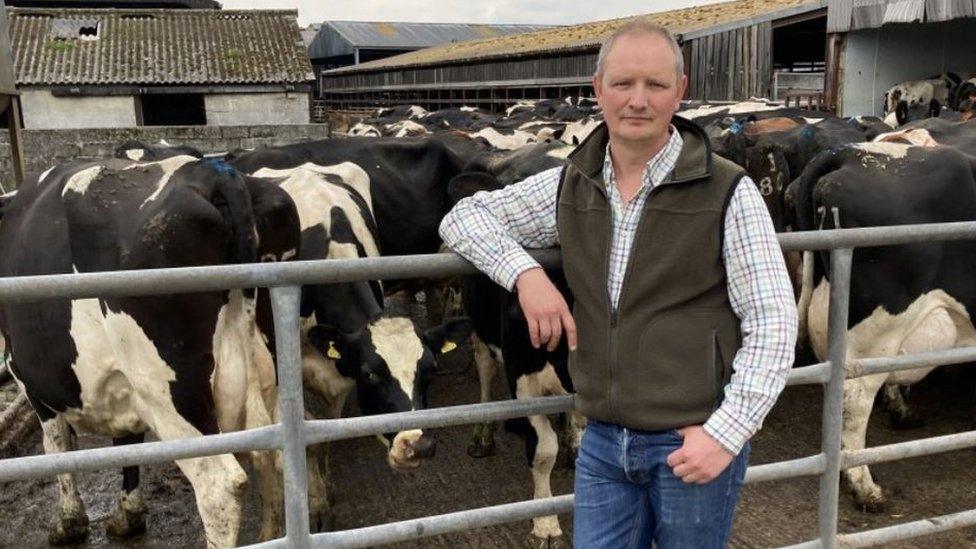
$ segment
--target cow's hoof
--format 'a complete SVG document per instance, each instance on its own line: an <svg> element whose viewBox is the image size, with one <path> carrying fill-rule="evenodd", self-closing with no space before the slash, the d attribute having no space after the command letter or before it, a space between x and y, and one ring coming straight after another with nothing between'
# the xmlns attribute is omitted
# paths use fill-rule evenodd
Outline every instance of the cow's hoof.
<svg viewBox="0 0 976 549"><path fill-rule="evenodd" d="M310 528L312 533L318 533L334 531L336 528L336 521L335 514L330 511L323 511L321 512L314 512L310 514Z"/></svg>
<svg viewBox="0 0 976 549"><path fill-rule="evenodd" d="M530 533L526 541L526 548L533 549L571 549L571 544L564 539L563 536L559 536L539 537Z"/></svg>
<svg viewBox="0 0 976 549"><path fill-rule="evenodd" d="M923 418L913 411L903 414L896 412L890 412L890 420L893 428L900 430L907 430L921 428L925 422Z"/></svg>
<svg viewBox="0 0 976 549"><path fill-rule="evenodd" d="M884 498L869 498L862 500L856 500L857 507L863 512L875 514L883 512L886 507L886 502Z"/></svg>
<svg viewBox="0 0 976 549"><path fill-rule="evenodd" d="M67 515L56 514L53 528L49 535L48 541L52 545L65 545L77 543L84 541L88 537L89 531L89 520L86 514L82 510L81 514Z"/></svg>
<svg viewBox="0 0 976 549"><path fill-rule="evenodd" d="M467 448L467 452L470 457L477 458L482 458L494 455L495 451L495 445L494 436L495 426L493 422L490 424L480 424L475 426L471 443Z"/></svg>
<svg viewBox="0 0 976 549"><path fill-rule="evenodd" d="M106 525L106 532L110 537L119 538L127 538L136 536L145 533L146 529L146 517L145 513L128 513L118 510L115 514L110 518Z"/></svg>

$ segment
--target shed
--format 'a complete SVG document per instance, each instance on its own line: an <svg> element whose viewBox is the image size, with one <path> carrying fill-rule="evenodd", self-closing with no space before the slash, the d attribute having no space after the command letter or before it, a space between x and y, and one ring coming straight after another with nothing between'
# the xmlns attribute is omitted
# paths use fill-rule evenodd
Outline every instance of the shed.
<svg viewBox="0 0 976 549"><path fill-rule="evenodd" d="M970 1L944 0L829 0L827 30L841 60L835 91L839 100L841 115L883 114L883 93L898 82L928 78L947 72L955 72L966 78L976 71L976 49L972 45L972 37L976 35L976 6Z"/></svg>
<svg viewBox="0 0 976 549"><path fill-rule="evenodd" d="M313 76L299 30L296 10L130 9L64 9L8 8L16 80L21 92L24 127L30 129L96 128L165 125L246 125L307 123L309 119L309 97Z"/></svg>
<svg viewBox="0 0 976 549"><path fill-rule="evenodd" d="M320 76L319 85L324 101L334 108L374 106L412 101L431 108L461 104L496 106L524 98L534 99L592 94L591 79L600 43L630 17L469 41L451 43L329 71ZM738 100L784 92L790 85L776 73L791 76L818 95L822 88L825 59L827 0L737 0L723 3L642 15L672 30L683 44L686 70L690 80L688 98L715 100Z"/></svg>

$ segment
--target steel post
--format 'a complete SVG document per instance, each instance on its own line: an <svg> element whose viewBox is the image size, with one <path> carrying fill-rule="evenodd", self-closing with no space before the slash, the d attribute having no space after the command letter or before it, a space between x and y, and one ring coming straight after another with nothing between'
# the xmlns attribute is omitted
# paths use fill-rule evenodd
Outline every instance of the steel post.
<svg viewBox="0 0 976 549"><path fill-rule="evenodd" d="M274 318L278 382L278 389L283 455L286 532L287 545L294 549L308 549L311 545L308 510L306 447L304 428L304 411L299 332L300 302L301 290L297 285L270 289Z"/></svg>
<svg viewBox="0 0 976 549"><path fill-rule="evenodd" d="M822 417L822 451L825 457L825 466L820 482L819 529L821 546L826 549L835 549L836 543L840 476L841 468L841 434L843 426L842 414L848 321L850 284L853 250L848 248L832 250L830 257L831 266L828 329L829 346L828 355L831 366L831 375L826 387Z"/></svg>

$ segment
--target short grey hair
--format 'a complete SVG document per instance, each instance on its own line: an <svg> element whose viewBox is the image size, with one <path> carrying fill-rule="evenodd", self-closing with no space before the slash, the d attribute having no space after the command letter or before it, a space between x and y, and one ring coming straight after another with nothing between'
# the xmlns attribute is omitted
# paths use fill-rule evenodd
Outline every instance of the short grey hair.
<svg viewBox="0 0 976 549"><path fill-rule="evenodd" d="M676 79L680 80L684 72L684 62L681 48L672 34L667 28L644 18L635 18L617 28L613 34L602 43L597 60L595 76L602 77L605 68L606 58L616 41L622 36L632 34L650 34L660 36L669 42L675 61Z"/></svg>

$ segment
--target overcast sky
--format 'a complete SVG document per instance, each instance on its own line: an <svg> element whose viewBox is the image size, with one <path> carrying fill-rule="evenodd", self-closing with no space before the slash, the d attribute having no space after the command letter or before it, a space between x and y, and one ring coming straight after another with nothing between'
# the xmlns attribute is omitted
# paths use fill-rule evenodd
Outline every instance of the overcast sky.
<svg viewBox="0 0 976 549"><path fill-rule="evenodd" d="M219 0L225 8L286 8L299 10L299 22L302 26L327 20L495 23L557 24L568 24L607 19L668 10L691 6L715 3L719 0L480 0Z"/></svg>

